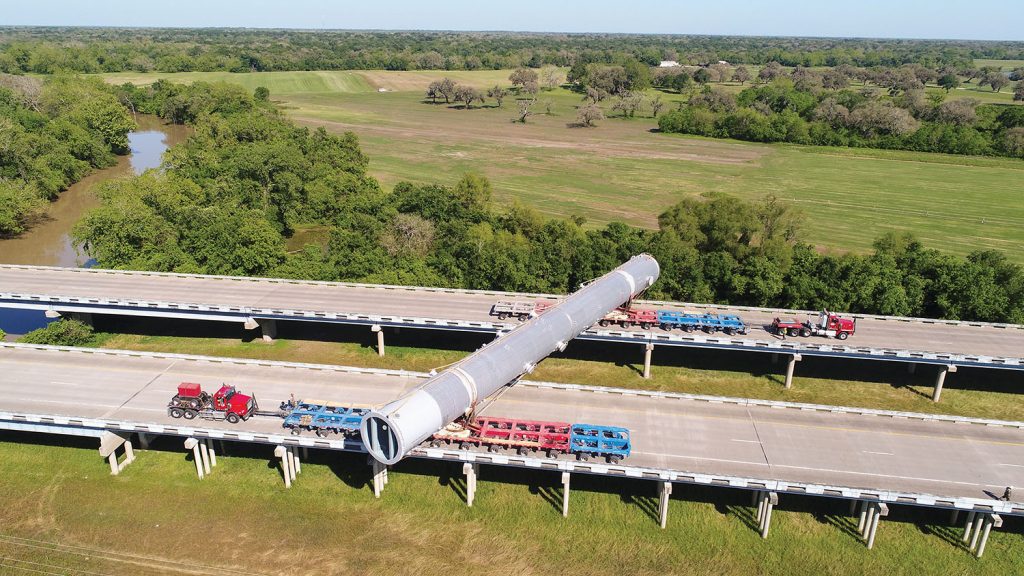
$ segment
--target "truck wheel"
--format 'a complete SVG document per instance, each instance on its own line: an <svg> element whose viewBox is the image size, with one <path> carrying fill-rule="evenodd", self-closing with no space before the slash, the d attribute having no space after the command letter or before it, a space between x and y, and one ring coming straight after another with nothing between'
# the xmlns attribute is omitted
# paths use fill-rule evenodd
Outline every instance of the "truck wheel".
<svg viewBox="0 0 1024 576"><path fill-rule="evenodd" d="M235 424L239 422L240 418L237 413L230 412L226 415L226 419L230 424Z"/></svg>
<svg viewBox="0 0 1024 576"><path fill-rule="evenodd" d="M199 407L199 400L195 398L193 398L188 400L187 404L190 409L197 410Z"/></svg>
<svg viewBox="0 0 1024 576"><path fill-rule="evenodd" d="M170 416L173 418L181 418L183 414L183 412L180 408L176 407L170 409Z"/></svg>
<svg viewBox="0 0 1024 576"><path fill-rule="evenodd" d="M805 338L810 336L811 335L811 331L809 329L805 328L800 330L800 336Z"/></svg>
<svg viewBox="0 0 1024 576"><path fill-rule="evenodd" d="M840 340L845 340L848 338L849 334L845 332L839 332L836 337Z"/></svg>
<svg viewBox="0 0 1024 576"><path fill-rule="evenodd" d="M509 315L510 314L506 313L503 312L498 314L498 318L501 320L505 320L508 319Z"/></svg>
<svg viewBox="0 0 1024 576"><path fill-rule="evenodd" d="M197 417L197 412L194 410L188 409L183 412L183 417L187 420L191 420Z"/></svg>
<svg viewBox="0 0 1024 576"><path fill-rule="evenodd" d="M521 314L518 316L518 320L521 321L525 321L529 319L529 315L527 314Z"/></svg>

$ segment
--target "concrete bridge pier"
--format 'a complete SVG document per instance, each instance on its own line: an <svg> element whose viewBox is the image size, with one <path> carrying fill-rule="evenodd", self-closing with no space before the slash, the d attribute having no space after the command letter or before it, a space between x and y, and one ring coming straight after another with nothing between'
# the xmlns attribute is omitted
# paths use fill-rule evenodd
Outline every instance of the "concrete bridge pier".
<svg viewBox="0 0 1024 576"><path fill-rule="evenodd" d="M214 445L214 440L210 438L205 439L206 449L207 450L209 463L211 467L216 467L217 463L216 457L216 453Z"/></svg>
<svg viewBox="0 0 1024 576"><path fill-rule="evenodd" d="M286 488L290 488L296 477L295 459L292 447L280 445L275 448L274 455L281 460L282 471Z"/></svg>
<svg viewBox="0 0 1024 576"><path fill-rule="evenodd" d="M947 372L957 372L957 365L948 365L946 366L941 366L937 375L932 398L933 402L939 402Z"/></svg>
<svg viewBox="0 0 1024 576"><path fill-rule="evenodd" d="M977 558L981 558L985 550L992 527L998 528L1002 526L1002 519L998 514L988 513L983 515L981 526L981 536L976 549L971 549L974 551Z"/></svg>
<svg viewBox="0 0 1024 576"><path fill-rule="evenodd" d="M767 538L770 526L772 512L774 507L778 504L778 494L775 492L758 490L754 492L754 499L758 507L755 517L758 523L758 529L762 538Z"/></svg>
<svg viewBox="0 0 1024 576"><path fill-rule="evenodd" d="M647 343L645 346L644 358L643 375L643 379L649 379L651 372L651 365L652 353L655 346L651 343Z"/></svg>
<svg viewBox="0 0 1024 576"><path fill-rule="evenodd" d="M372 332L376 333L377 344L377 348L378 356L383 357L385 356L385 350L384 333L380 325L374 325L370 328Z"/></svg>
<svg viewBox="0 0 1024 576"><path fill-rule="evenodd" d="M201 481L205 476L211 472L210 459L210 454L205 440L201 440L191 437L185 439L184 446L186 450L192 450L194 462L196 467L198 477Z"/></svg>
<svg viewBox="0 0 1024 576"><path fill-rule="evenodd" d="M792 381L793 375L795 368L796 363L802 360L802 356L799 354L792 354L787 365L784 387L786 389L791 389L792 385Z"/></svg>
<svg viewBox="0 0 1024 576"><path fill-rule="evenodd" d="M99 451L100 455L108 461L111 471L111 475L117 475L135 459L130 433L124 433L106 432L100 438L100 442ZM117 449L124 446L124 461L118 462Z"/></svg>
<svg viewBox="0 0 1024 576"><path fill-rule="evenodd" d="M860 517L858 525L858 530L865 541L868 549L872 549L877 531L880 518L888 515L889 511L888 506L882 502L866 501L861 501L861 506Z"/></svg>
<svg viewBox="0 0 1024 576"><path fill-rule="evenodd" d="M668 505L670 500L670 496L672 492L672 483L668 481L659 482L659 520L661 529L665 529L667 524Z"/></svg>
<svg viewBox="0 0 1024 576"><path fill-rule="evenodd" d="M463 466L463 473L466 477L466 499L468 507L472 507L474 501L477 484L477 477L479 473L479 464L466 462Z"/></svg>
<svg viewBox="0 0 1024 576"><path fill-rule="evenodd" d="M371 467L372 478L371 480L375 498L379 498L385 486L388 482L388 466L369 456L368 461Z"/></svg>
<svg viewBox="0 0 1024 576"><path fill-rule="evenodd" d="M568 517L569 505L570 481L570 472L563 472L561 475L561 481L563 489L562 512L563 517Z"/></svg>

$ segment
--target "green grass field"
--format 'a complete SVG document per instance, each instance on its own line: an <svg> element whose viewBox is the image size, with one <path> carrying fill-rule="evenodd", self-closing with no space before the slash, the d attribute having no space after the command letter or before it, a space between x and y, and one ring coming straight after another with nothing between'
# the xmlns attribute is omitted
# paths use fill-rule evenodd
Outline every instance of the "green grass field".
<svg viewBox="0 0 1024 576"><path fill-rule="evenodd" d="M1002 70L1009 71L1020 67L1024 67L1024 60L1003 60L981 59L974 59L974 65L977 69L986 66L994 66L998 67Z"/></svg>
<svg viewBox="0 0 1024 576"><path fill-rule="evenodd" d="M436 576L456 573L538 575L642 574L727 575L1013 574L1024 564L1024 537L1020 520L1008 518L1003 529L993 531L983 560L974 559L959 542L960 530L947 524L948 514L894 506L879 528L873 551L855 537L856 521L847 515L846 502L783 496L774 512L769 538L763 541L756 532L747 490L677 486L670 500L667 529L661 530L654 518L657 502L654 482L573 476L568 519L560 516L561 492L558 473L482 467L474 507L464 505L465 483L457 464L404 462L392 471L381 499L373 498L365 457L312 450L293 488L285 490L270 447L229 444L210 476L200 482L178 439L160 439L115 478L90 439L61 439L5 432L0 435L0 499L0 572L7 574L131 575L182 574L223 575L355 574Z"/></svg>
<svg viewBox="0 0 1024 576"><path fill-rule="evenodd" d="M540 96L552 104L552 115L534 115L526 125L511 123L516 103L466 110L422 103L422 93L429 81L447 73L405 72L287 72L254 74L202 73L171 75L108 75L110 82L148 82L160 76L182 81L225 79L253 88L264 84L297 122L338 131L354 130L371 160L370 171L387 187L401 180L452 183L467 171L481 172L492 180L499 202L522 201L549 215L583 214L594 227L615 219L654 228L658 214L685 197L714 189L754 200L770 192L801 207L806 214L806 239L829 249L866 251L877 236L889 231L910 231L930 246L961 255L978 248L1000 248L1016 260L1024 260L1024 193L1016 184L1024 174L1024 162L1017 160L950 156L913 153L756 144L651 133L656 124L652 118L608 119L591 129L571 128L579 96L561 89ZM482 87L504 82L508 71L452 72L450 77ZM969 89L955 91L971 97L1009 99L1009 93L973 92ZM679 95L662 94L669 110Z"/></svg>

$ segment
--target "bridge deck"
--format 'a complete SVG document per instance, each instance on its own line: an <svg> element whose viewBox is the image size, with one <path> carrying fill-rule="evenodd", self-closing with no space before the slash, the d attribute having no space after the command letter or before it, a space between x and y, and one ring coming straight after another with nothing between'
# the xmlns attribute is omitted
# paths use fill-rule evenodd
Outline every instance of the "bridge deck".
<svg viewBox="0 0 1024 576"><path fill-rule="evenodd" d="M1007 486L1024 486L1024 430L1018 428L820 412L642 396L609 395L593 389L549 389L517 385L485 410L490 415L626 426L632 430L635 450L625 465L686 473L712 474L962 498L990 500ZM423 374L393 375L263 362L202 359L156 355L52 350L13 345L0 346L0 412L96 418L104 420L181 426L187 423L166 416L165 405L180 381L194 381L212 389L226 382L255 395L265 408L272 408L290 395L375 404L387 401L421 382ZM280 418L258 417L237 425L196 420L190 425L227 431L282 435Z"/></svg>

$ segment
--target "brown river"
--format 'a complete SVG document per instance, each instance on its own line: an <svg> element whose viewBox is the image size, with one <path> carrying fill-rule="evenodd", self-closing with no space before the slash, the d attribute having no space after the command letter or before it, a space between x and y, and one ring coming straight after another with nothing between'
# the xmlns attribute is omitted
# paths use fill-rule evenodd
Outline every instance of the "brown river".
<svg viewBox="0 0 1024 576"><path fill-rule="evenodd" d="M71 237L71 230L87 211L99 205L94 186L110 179L143 172L160 166L163 153L170 147L185 140L190 132L186 126L164 124L162 120L154 116L140 115L136 118L139 129L129 134L130 154L119 157L116 165L93 173L64 192L49 206L45 217L18 238L0 239L0 264L24 264L69 267L87 266L91 264L87 255L79 253L74 246ZM2 309L0 313L0 330L6 331L9 338L43 326L48 322L41 311Z"/></svg>
<svg viewBox="0 0 1024 576"><path fill-rule="evenodd" d="M75 249L71 239L71 230L84 213L100 204L93 187L97 184L111 179L133 174L140 174L146 170L159 167L164 151L169 147L181 142L187 137L189 129L185 126L164 124L160 118L147 115L137 115L138 130L129 134L131 154L119 157L116 165L93 173L64 192L49 206L45 218L19 237L0 240L0 264L24 264L73 267L87 265L88 257Z"/></svg>

